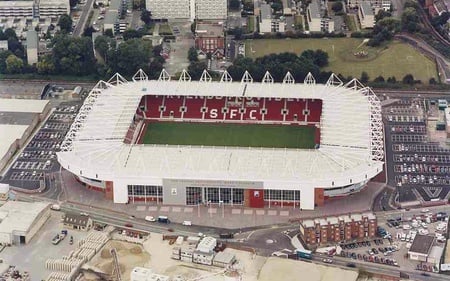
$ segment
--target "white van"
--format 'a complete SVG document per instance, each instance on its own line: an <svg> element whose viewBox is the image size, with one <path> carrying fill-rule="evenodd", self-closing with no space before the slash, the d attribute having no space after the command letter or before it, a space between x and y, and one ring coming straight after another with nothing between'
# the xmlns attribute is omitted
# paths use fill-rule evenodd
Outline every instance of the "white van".
<svg viewBox="0 0 450 281"><path fill-rule="evenodd" d="M188 226L192 226L192 222L190 221L183 221L182 225Z"/></svg>

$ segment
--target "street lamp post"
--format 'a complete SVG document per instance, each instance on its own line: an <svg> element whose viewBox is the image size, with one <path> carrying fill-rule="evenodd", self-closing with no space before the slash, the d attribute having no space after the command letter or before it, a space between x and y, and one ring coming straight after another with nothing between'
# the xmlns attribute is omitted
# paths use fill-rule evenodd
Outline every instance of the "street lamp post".
<svg viewBox="0 0 450 281"><path fill-rule="evenodd" d="M219 203L222 207L222 216L224 219L224 201L220 200Z"/></svg>
<svg viewBox="0 0 450 281"><path fill-rule="evenodd" d="M208 201L209 211L210 217L212 217L211 201L211 200Z"/></svg>

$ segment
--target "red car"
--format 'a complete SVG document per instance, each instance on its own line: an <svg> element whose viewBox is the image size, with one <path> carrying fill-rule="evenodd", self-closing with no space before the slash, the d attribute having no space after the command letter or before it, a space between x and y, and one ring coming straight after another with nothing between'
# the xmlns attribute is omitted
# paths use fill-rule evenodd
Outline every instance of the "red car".
<svg viewBox="0 0 450 281"><path fill-rule="evenodd" d="M128 223L127 223L123 226L131 228L134 226L132 224Z"/></svg>

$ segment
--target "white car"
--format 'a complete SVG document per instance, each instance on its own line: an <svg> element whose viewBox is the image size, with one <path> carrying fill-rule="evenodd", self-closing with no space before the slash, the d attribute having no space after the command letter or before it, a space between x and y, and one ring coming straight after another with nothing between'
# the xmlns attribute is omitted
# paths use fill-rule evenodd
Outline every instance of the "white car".
<svg viewBox="0 0 450 281"><path fill-rule="evenodd" d="M430 212L429 209L425 209L427 208L421 210L422 213L426 213Z"/></svg>
<svg viewBox="0 0 450 281"><path fill-rule="evenodd" d="M152 216L147 216L146 215L145 220L151 222L156 222L156 219Z"/></svg>
<svg viewBox="0 0 450 281"><path fill-rule="evenodd" d="M333 260L332 259L328 259L326 258L322 260L324 263L328 263L329 264L333 263Z"/></svg>
<svg viewBox="0 0 450 281"><path fill-rule="evenodd" d="M192 226L192 222L190 221L183 221L182 225L187 226Z"/></svg>

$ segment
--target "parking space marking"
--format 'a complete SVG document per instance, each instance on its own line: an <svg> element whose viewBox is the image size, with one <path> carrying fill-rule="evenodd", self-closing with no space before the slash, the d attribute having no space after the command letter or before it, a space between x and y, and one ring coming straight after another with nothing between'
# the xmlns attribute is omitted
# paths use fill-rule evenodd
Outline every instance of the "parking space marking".
<svg viewBox="0 0 450 281"><path fill-rule="evenodd" d="M277 211L275 210L268 210L268 214L269 216L273 216L277 215Z"/></svg>
<svg viewBox="0 0 450 281"><path fill-rule="evenodd" d="M156 206L149 206L148 209L148 211L157 211L158 209L158 207Z"/></svg>
<svg viewBox="0 0 450 281"><path fill-rule="evenodd" d="M253 215L253 210L245 209L243 213L245 215Z"/></svg>
<svg viewBox="0 0 450 281"><path fill-rule="evenodd" d="M289 216L289 211L280 211L280 216Z"/></svg>
<svg viewBox="0 0 450 281"><path fill-rule="evenodd" d="M265 210L256 210L256 215L265 215Z"/></svg>
<svg viewBox="0 0 450 281"><path fill-rule="evenodd" d="M145 211L146 210L146 206L137 206L136 209L138 211Z"/></svg>
<svg viewBox="0 0 450 281"><path fill-rule="evenodd" d="M191 207L185 207L184 209L184 213L192 213L193 212L193 208Z"/></svg>
<svg viewBox="0 0 450 281"><path fill-rule="evenodd" d="M181 208L179 207L172 207L172 212L181 212Z"/></svg>

